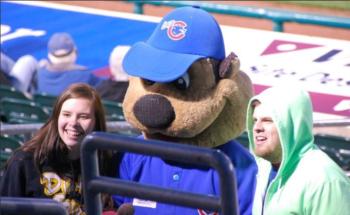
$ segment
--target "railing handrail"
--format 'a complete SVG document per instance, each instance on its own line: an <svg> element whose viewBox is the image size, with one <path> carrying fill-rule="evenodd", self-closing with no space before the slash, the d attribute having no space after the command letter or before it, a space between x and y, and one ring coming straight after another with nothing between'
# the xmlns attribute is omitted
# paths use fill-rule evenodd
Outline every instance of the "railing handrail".
<svg viewBox="0 0 350 215"><path fill-rule="evenodd" d="M219 150L183 144L152 140L147 140L102 132L94 132L85 137L81 146L81 159L85 207L87 214L100 214L102 210L102 206L99 196L100 192L105 192L124 196L133 197L184 206L199 208L217 211L224 215L239 215L238 206L237 192L236 188L237 184L233 165L229 157ZM121 152L128 152L158 157L172 161L215 168L219 176L220 192L220 198L216 196L211 196L183 191L177 191L172 189L157 187L109 177L101 177L99 172L98 165L97 150L111 150L109 149L117 150Z"/></svg>
<svg viewBox="0 0 350 215"><path fill-rule="evenodd" d="M17 197L0 197L0 214L16 214L20 215L24 214L47 215L66 215L68 214L63 204L52 199L39 198Z"/></svg>
<svg viewBox="0 0 350 215"><path fill-rule="evenodd" d="M179 7L188 6L198 6L207 11L220 14L232 15L255 18L271 20L274 24L273 31L284 32L284 28L283 26L285 22L293 22L303 24L308 24L317 25L340 28L350 29L350 18L337 16L329 16L317 14L305 13L298 12L294 11L266 8L247 6L242 6L227 4L220 4L196 1L142 1L126 0L129 2L134 3L134 13L143 14L143 5L147 4L151 5L160 6Z"/></svg>

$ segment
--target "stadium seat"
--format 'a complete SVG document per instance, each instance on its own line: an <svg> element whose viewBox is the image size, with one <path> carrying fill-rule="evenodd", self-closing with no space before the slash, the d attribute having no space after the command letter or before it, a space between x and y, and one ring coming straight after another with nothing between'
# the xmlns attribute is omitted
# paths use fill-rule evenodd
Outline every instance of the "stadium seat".
<svg viewBox="0 0 350 215"><path fill-rule="evenodd" d="M345 139L347 138L337 136L329 135L315 135L315 143L337 163L342 169L346 171L350 171L350 139Z"/></svg>
<svg viewBox="0 0 350 215"><path fill-rule="evenodd" d="M9 98L5 97L7 98L2 98L0 101L0 105L2 117L5 123L15 124L32 123L42 123L46 121L49 117L49 113L45 109L35 102L21 99Z"/></svg>
<svg viewBox="0 0 350 215"><path fill-rule="evenodd" d="M245 148L249 149L249 141L247 132L243 132L241 135L236 138L237 141L242 144Z"/></svg>
<svg viewBox="0 0 350 215"><path fill-rule="evenodd" d="M106 120L109 121L125 121L124 115L123 113L122 104L120 103L108 100L102 100L102 102L106 112Z"/></svg>
<svg viewBox="0 0 350 215"><path fill-rule="evenodd" d="M21 142L18 140L9 136L1 135L0 138L0 168L2 168L3 167L5 163L11 155L12 152L16 149L21 146Z"/></svg>
<svg viewBox="0 0 350 215"><path fill-rule="evenodd" d="M0 85L0 99L5 98L14 98L26 100L29 100L29 98L25 96L22 92L15 89L14 87L10 87L5 85Z"/></svg>
<svg viewBox="0 0 350 215"><path fill-rule="evenodd" d="M33 96L33 100L37 103L39 104L46 109L51 113L55 102L57 97L56 96L40 93L35 93Z"/></svg>

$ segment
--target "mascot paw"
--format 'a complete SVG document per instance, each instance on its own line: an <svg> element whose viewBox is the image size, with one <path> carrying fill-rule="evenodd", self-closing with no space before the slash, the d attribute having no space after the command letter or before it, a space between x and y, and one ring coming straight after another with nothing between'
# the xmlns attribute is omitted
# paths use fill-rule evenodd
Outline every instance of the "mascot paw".
<svg viewBox="0 0 350 215"><path fill-rule="evenodd" d="M130 204L124 203L126 204L122 204L118 209L116 214L114 215L133 215L134 213L134 209L132 205Z"/></svg>

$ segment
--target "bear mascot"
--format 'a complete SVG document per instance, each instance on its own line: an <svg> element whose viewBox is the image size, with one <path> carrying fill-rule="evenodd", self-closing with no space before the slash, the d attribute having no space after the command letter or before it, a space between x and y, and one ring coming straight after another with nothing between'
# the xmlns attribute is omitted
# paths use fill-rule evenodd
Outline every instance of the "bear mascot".
<svg viewBox="0 0 350 215"><path fill-rule="evenodd" d="M158 140L218 149L225 153L231 160L235 168L235 174L237 178L237 184L239 211L242 215L251 214L251 210L255 189L257 167L253 157L241 144L234 140L245 130L245 120L247 105L253 93L252 83L246 74L239 70L240 63L238 57L232 53L226 57L223 37L220 27L214 17L204 10L197 7L181 7L171 11L160 22L150 37L146 42L138 42L133 45L126 55L123 61L123 68L130 75L128 88L123 103L123 110L127 121L142 132L142 137L149 140ZM189 165L180 165L155 157L129 153L125 153L121 161L119 173L121 179L195 193L219 196L219 178L215 170L210 168L202 169L197 169ZM189 208L171 205L142 199L113 196L115 201L118 205L132 204L135 215L186 215L219 214L215 211L206 211L200 208Z"/></svg>

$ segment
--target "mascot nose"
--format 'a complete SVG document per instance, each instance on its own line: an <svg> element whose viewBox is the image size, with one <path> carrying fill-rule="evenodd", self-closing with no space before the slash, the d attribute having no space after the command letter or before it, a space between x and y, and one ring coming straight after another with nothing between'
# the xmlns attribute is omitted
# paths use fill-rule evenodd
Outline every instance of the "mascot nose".
<svg viewBox="0 0 350 215"><path fill-rule="evenodd" d="M136 117L139 121L141 123L145 126L151 128L157 128L159 129L168 127L172 122L175 118L175 113L173 108L169 100L163 96L154 94L149 94L151 95L146 95L140 98L136 103L133 109L134 113Z"/></svg>

